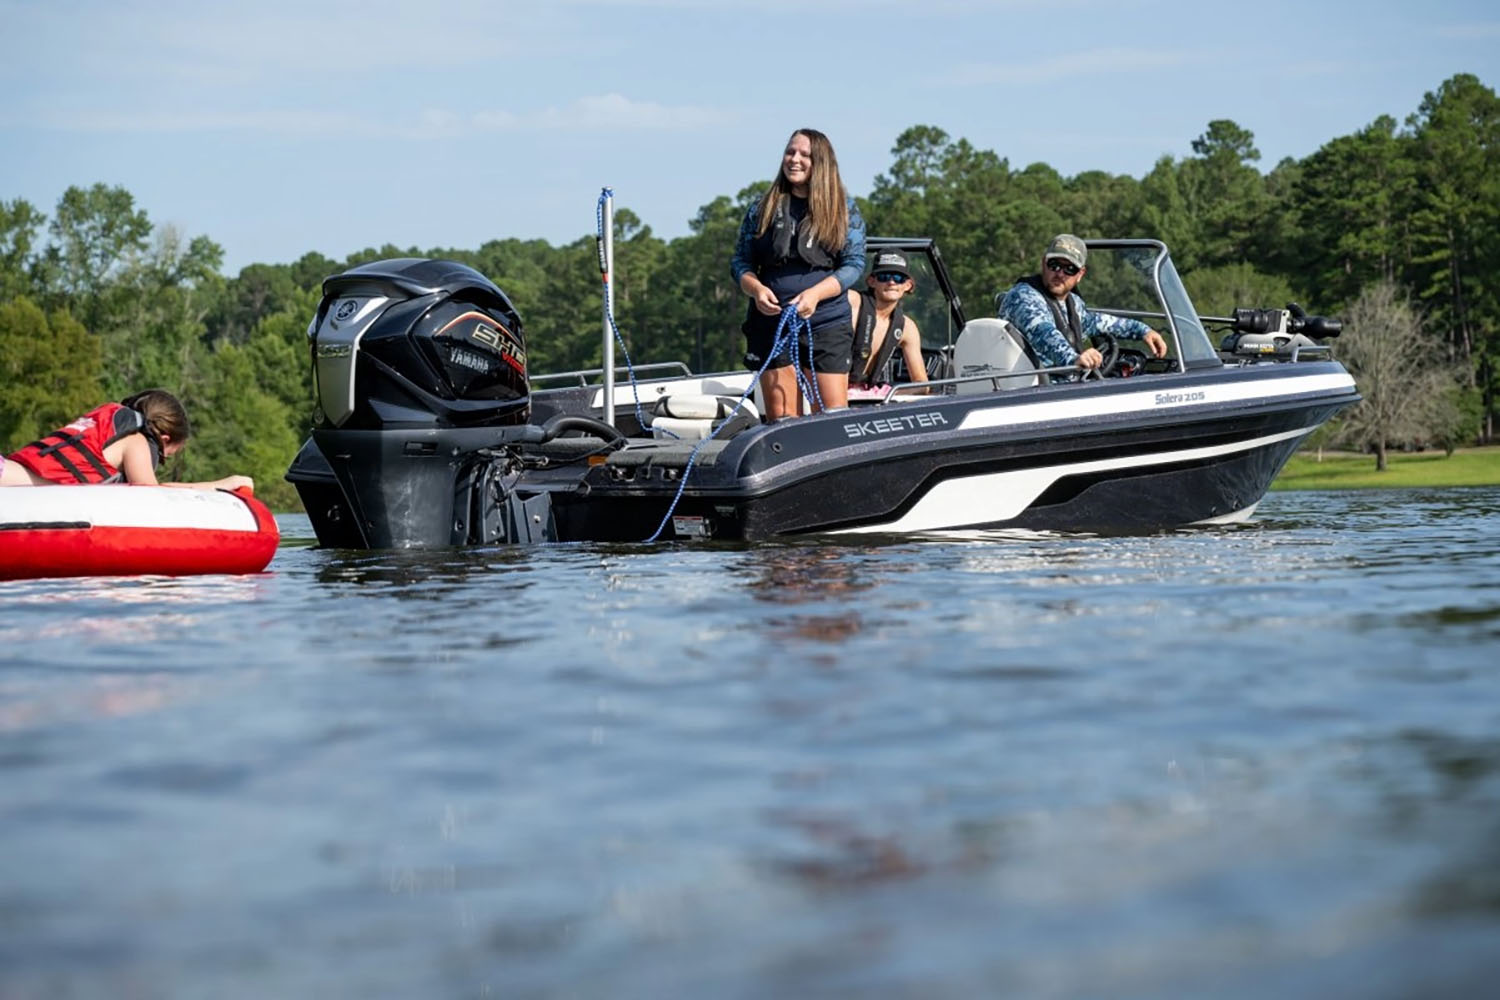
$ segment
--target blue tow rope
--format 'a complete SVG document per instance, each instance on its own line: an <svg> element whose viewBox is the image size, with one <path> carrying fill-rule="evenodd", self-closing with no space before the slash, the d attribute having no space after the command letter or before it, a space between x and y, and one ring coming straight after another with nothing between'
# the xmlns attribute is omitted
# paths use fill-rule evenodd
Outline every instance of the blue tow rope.
<svg viewBox="0 0 1500 1000"><path fill-rule="evenodd" d="M799 390L804 397L815 401L818 410L823 410L824 406L816 380L805 377L799 364L801 334L805 332L807 339L806 357L811 361L813 352L813 335L810 320L798 315L795 306L789 304L782 311L772 346L765 360L734 407L713 430L694 447L684 468L676 494L657 529L645 542L657 541L680 501L701 448L716 436L740 410L771 363L778 355L785 353L791 362ZM609 283L612 279L605 256L603 210L607 199L613 196L612 188L602 187L596 206L596 241L601 273L606 317L624 356L631 385L637 420L642 429L647 426L640 402L640 394L634 369L628 350L609 303Z"/></svg>
<svg viewBox="0 0 1500 1000"><path fill-rule="evenodd" d="M806 333L809 359L812 353L812 333L810 321L798 315L795 306L789 304L782 311L772 346L761 366L734 407L709 434L696 445L690 454L682 474L677 491L662 520L653 534L643 541L649 543L657 541L670 520L684 493L689 477L701 448L716 437L740 410L771 363L779 354L786 352L791 360L799 388L804 390L804 395L816 399L820 411L823 406L816 384L816 377L812 379L811 392L806 392L807 382L798 364L798 349L801 331Z"/></svg>

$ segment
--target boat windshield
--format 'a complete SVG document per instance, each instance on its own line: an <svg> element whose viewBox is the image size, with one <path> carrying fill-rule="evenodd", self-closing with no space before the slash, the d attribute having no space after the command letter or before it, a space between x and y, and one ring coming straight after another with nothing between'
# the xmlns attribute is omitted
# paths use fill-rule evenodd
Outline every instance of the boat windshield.
<svg viewBox="0 0 1500 1000"><path fill-rule="evenodd" d="M1138 318L1150 323L1167 340L1169 357L1180 357L1185 368L1220 365L1220 361L1163 244L1150 240L1088 240L1087 278L1079 290L1093 311Z"/></svg>

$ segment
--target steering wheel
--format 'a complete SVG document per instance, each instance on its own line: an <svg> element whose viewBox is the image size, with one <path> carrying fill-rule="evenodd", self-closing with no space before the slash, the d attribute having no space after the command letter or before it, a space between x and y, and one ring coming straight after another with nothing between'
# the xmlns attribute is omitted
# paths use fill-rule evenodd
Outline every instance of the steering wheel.
<svg viewBox="0 0 1500 1000"><path fill-rule="evenodd" d="M1120 348L1118 340L1111 334L1100 330L1090 337L1091 345L1100 351L1103 357L1101 363L1097 368L1086 371L1084 375L1085 380L1091 376L1100 379L1113 374L1120 358Z"/></svg>
<svg viewBox="0 0 1500 1000"><path fill-rule="evenodd" d="M1140 374L1145 370L1148 358L1146 353L1137 350L1121 348L1114 372L1116 376L1127 377Z"/></svg>

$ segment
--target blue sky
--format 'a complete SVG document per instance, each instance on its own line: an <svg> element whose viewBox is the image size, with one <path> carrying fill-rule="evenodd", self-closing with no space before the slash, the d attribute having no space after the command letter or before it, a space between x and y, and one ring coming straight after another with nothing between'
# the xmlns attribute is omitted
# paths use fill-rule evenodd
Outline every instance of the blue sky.
<svg viewBox="0 0 1500 1000"><path fill-rule="evenodd" d="M251 262L288 262L313 249L338 259L367 246L476 247L488 239L512 236L566 242L593 231L596 196L606 184L661 237L681 236L700 205L772 174L787 133L804 125L829 133L851 189L867 194L903 128L928 123L1007 158L1015 168L1043 160L1068 175L1094 168L1141 177L1161 155L1185 156L1210 119L1230 118L1254 132L1265 169L1389 113L1401 120L1447 77L1466 71L1500 87L1500 8L1480 2L1248 2L873 0L734 4L693 0L430 0L415 2L0 0L0 200L25 199L48 214L67 185L124 185L153 220L221 243L228 274Z"/></svg>

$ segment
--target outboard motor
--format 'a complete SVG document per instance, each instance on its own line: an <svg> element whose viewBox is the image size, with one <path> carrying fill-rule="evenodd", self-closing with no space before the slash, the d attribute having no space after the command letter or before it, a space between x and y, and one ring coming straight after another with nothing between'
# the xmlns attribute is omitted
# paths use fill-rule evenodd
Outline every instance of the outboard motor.
<svg viewBox="0 0 1500 1000"><path fill-rule="evenodd" d="M545 495L525 499L514 494L516 441L539 438L538 429L529 425L530 396L522 321L505 293L475 270L451 261L405 258L365 264L323 281L323 296L309 330L316 399L313 433L286 474L299 491L321 545L341 547L380 548L427 547L502 541L533 541L550 537L551 519Z"/></svg>

